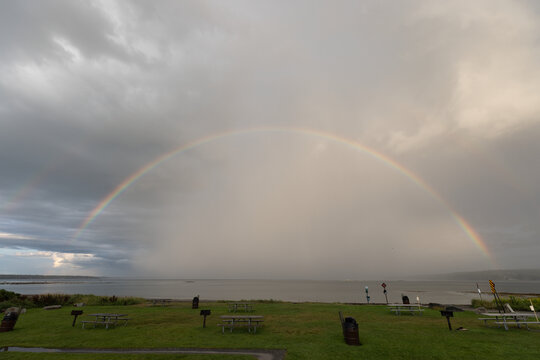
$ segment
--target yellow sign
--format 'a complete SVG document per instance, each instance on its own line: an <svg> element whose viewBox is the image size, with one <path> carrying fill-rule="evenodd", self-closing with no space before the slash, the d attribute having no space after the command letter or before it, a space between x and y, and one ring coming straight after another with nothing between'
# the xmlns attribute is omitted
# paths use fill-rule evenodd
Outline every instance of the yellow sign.
<svg viewBox="0 0 540 360"><path fill-rule="evenodd" d="M493 293L495 294L496 292L495 287L495 283L494 285L493 281L489 280L490 287L492 292Z"/></svg>

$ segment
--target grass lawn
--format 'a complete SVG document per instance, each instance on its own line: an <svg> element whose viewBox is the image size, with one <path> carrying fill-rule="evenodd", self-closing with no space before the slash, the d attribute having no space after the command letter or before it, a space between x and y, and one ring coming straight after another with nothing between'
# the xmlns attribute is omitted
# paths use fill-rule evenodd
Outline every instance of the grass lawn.
<svg viewBox="0 0 540 360"><path fill-rule="evenodd" d="M229 314L225 302L202 303L199 309L212 309L212 314L207 319L207 328L202 329L202 318L197 310L193 310L190 303L177 303L165 307L144 305L83 307L84 313L104 312L127 313L130 319L128 325L107 330L103 328L82 329L79 322L86 316L79 316L77 327L72 327L71 308L67 307L57 310L31 309L19 318L14 331L0 334L0 347L11 346L59 348L234 348L287 349L287 360L304 359L512 359L540 359L540 331L512 328L508 331L494 327L485 327L476 314L470 312L454 313L455 317L451 319L453 328L464 327L468 331L449 331L445 319L436 311L427 309L422 316L394 315L384 306L361 306L337 304L263 302L254 302L255 315L265 315L265 324L254 336L243 329L235 329L233 333L222 334L221 327L216 326L219 322L219 315ZM12 353L0 353L1 359L116 359L120 360L133 359L187 359L191 360L230 359L251 359L247 355L113 355L43 354ZM338 315L338 310L358 321L361 346L348 346L344 342Z"/></svg>

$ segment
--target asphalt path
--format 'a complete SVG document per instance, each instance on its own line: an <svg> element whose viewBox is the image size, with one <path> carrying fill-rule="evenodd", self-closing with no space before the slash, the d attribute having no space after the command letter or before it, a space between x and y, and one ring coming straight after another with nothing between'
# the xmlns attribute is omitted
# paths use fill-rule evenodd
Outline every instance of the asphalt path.
<svg viewBox="0 0 540 360"><path fill-rule="evenodd" d="M285 350L251 349L212 349L190 348L134 349L63 349L41 348L13 347L3 347L0 351L9 352L49 353L54 353L97 354L219 354L224 355L231 354L248 355L253 356L259 360L284 360L286 352Z"/></svg>

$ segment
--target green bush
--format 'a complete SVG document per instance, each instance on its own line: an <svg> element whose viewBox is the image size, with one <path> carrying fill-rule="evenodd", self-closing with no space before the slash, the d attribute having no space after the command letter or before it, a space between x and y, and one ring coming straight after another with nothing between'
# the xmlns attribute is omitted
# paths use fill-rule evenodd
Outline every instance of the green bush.
<svg viewBox="0 0 540 360"><path fill-rule="evenodd" d="M17 299L21 295L14 292L8 291L4 289L0 289L0 302L2 302Z"/></svg>
<svg viewBox="0 0 540 360"><path fill-rule="evenodd" d="M83 303L87 305L93 306L95 305L99 306L114 305L133 305L143 303L147 300L142 298L132 297L121 297L111 296L113 297L90 295L77 294L72 296L71 303Z"/></svg>
<svg viewBox="0 0 540 360"><path fill-rule="evenodd" d="M0 302L0 313L2 313L8 308L17 306L19 305L11 301L7 300L5 301Z"/></svg>
<svg viewBox="0 0 540 360"><path fill-rule="evenodd" d="M0 289L0 311L3 311L8 308L13 306L29 308L43 307L53 305L69 306L78 303L84 303L87 305L109 306L107 305L134 305L146 302L146 300L142 298L132 297L102 296L75 294L76 295L56 294L26 295L21 295L17 293Z"/></svg>
<svg viewBox="0 0 540 360"><path fill-rule="evenodd" d="M518 311L530 311L530 307L531 301L536 311L540 311L540 298L524 298L510 295L508 298L502 297L500 301L504 304L509 304L513 310ZM481 301L477 299L472 299L472 306L476 308L479 307L484 307L487 309L496 309L497 306L494 300L489 301L485 300Z"/></svg>

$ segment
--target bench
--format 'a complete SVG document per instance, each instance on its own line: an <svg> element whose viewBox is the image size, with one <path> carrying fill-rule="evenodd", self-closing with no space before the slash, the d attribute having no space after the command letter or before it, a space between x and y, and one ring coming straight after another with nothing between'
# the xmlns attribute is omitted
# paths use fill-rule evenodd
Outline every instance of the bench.
<svg viewBox="0 0 540 360"><path fill-rule="evenodd" d="M170 304L174 301L171 299L152 299L152 306L163 306L172 305Z"/></svg>
<svg viewBox="0 0 540 360"><path fill-rule="evenodd" d="M518 329L520 326L521 325L525 325L528 330L529 328L529 324L536 324L540 325L540 321L521 321L511 320L509 321L496 321L495 323L500 325L504 325L505 327L508 325L517 325Z"/></svg>
<svg viewBox="0 0 540 360"><path fill-rule="evenodd" d="M230 303L228 304L229 312L235 312L242 311L249 312L253 311L253 309L252 304L248 303Z"/></svg>
<svg viewBox="0 0 540 360"><path fill-rule="evenodd" d="M115 325L115 322L109 321L99 321L93 320L95 321L82 321L82 328L85 328L85 324L92 324L94 325L94 329L98 324L101 325L105 325L106 329L108 329L109 325Z"/></svg>
<svg viewBox="0 0 540 360"><path fill-rule="evenodd" d="M131 319L129 318L118 318L117 320L116 318L115 325L116 323L116 322L120 321L124 321L124 324L122 325L126 326L128 321Z"/></svg>
<svg viewBox="0 0 540 360"><path fill-rule="evenodd" d="M230 329L230 333L236 327L247 327L250 333L252 329L254 334L255 332L256 334L257 327L262 327L263 320L251 320L251 322L247 321L248 320L237 321L227 320L223 320L223 324L217 324L217 326L221 326L222 328L222 333L224 333L226 328Z"/></svg>
<svg viewBox="0 0 540 360"><path fill-rule="evenodd" d="M398 315L403 312L408 312L412 314L417 313L421 315L424 310L425 309L419 308L396 308L390 307L389 310L395 312L396 315Z"/></svg>
<svg viewBox="0 0 540 360"><path fill-rule="evenodd" d="M111 325L116 326L116 324L120 321L124 321L124 326L126 326L129 319L130 318L118 318L118 319L107 321L94 320L90 320L82 321L82 328L85 328L85 324L93 324L95 329L96 325L105 325L105 328L108 329L110 324Z"/></svg>

